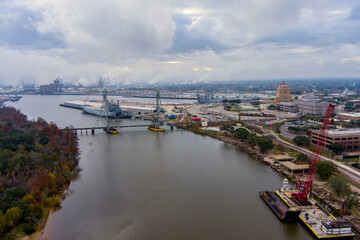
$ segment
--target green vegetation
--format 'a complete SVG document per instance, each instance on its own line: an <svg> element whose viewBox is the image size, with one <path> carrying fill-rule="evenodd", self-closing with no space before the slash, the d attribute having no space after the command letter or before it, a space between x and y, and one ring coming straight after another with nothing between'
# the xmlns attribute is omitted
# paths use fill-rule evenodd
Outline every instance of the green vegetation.
<svg viewBox="0 0 360 240"><path fill-rule="evenodd" d="M230 125L224 125L219 128L220 130L225 132L225 134L228 134L234 131L234 126Z"/></svg>
<svg viewBox="0 0 360 240"><path fill-rule="evenodd" d="M321 180L328 180L331 175L337 171L337 167L336 166L333 162L325 161L320 161L318 166L317 173L319 176Z"/></svg>
<svg viewBox="0 0 360 240"><path fill-rule="evenodd" d="M341 145L337 143L333 144L332 144L327 147L334 153L337 154L342 154L340 153L344 152L345 148Z"/></svg>
<svg viewBox="0 0 360 240"><path fill-rule="evenodd" d="M307 157L309 156L303 153L298 153L296 157L296 161L299 162L304 162L309 163L310 161L309 157Z"/></svg>
<svg viewBox="0 0 360 240"><path fill-rule="evenodd" d="M28 235L35 231L36 225L40 223L46 208L60 206L61 202L60 197L64 189L70 182L77 168L79 151L77 138L75 133L68 129L61 130L54 124L48 123L41 119L34 121L28 121L26 116L12 108L7 107L0 109L0 221L0 236L9 232L14 228L22 230Z"/></svg>
<svg viewBox="0 0 360 240"><path fill-rule="evenodd" d="M257 107L260 105L260 101L252 101L250 102L252 106Z"/></svg>
<svg viewBox="0 0 360 240"><path fill-rule="evenodd" d="M345 108L343 109L350 111L354 111L360 108L360 105L355 105L354 102L348 102L345 104Z"/></svg>
<svg viewBox="0 0 360 240"><path fill-rule="evenodd" d="M246 140L248 136L249 134L250 136L250 133L247 129L243 128L238 128L238 129L234 131L234 137L242 140Z"/></svg>
<svg viewBox="0 0 360 240"><path fill-rule="evenodd" d="M235 99L227 100L229 99L225 99L221 102L226 103L241 103L241 100L239 99Z"/></svg>
<svg viewBox="0 0 360 240"><path fill-rule="evenodd" d="M324 118L323 116L319 116L307 115L302 115L298 118L302 121L312 120L318 122L323 122L323 118Z"/></svg>
<svg viewBox="0 0 360 240"><path fill-rule="evenodd" d="M220 127L221 130L225 132L225 134L232 134L232 137L248 142L250 146L255 147L253 146L258 146L262 152L266 152L274 148L274 145L270 136L258 136L254 133L250 133L247 129L243 128L239 128L235 130L233 130L233 126L229 125L224 125Z"/></svg>
<svg viewBox="0 0 360 240"><path fill-rule="evenodd" d="M274 148L274 143L273 145L272 139L266 136L260 136L262 137L257 137L257 143L262 152L265 152L269 151Z"/></svg>
<svg viewBox="0 0 360 240"><path fill-rule="evenodd" d="M281 128L281 124L282 125L286 122L280 122L282 123L278 123L273 126L274 131L279 134L280 132L281 134L280 126Z"/></svg>
<svg viewBox="0 0 360 240"><path fill-rule="evenodd" d="M257 143L257 138L256 134L249 134L246 139L246 140L249 144L249 145L253 147L257 145L258 141Z"/></svg>
<svg viewBox="0 0 360 240"><path fill-rule="evenodd" d="M308 138L309 137L303 136L296 136L293 140L295 144L297 144L299 146L307 146L305 147L309 146L310 142Z"/></svg>
<svg viewBox="0 0 360 240"><path fill-rule="evenodd" d="M350 192L346 194L346 198L345 199L344 204L346 208L351 209L355 207L359 206L360 196L357 192L354 192L350 191Z"/></svg>
<svg viewBox="0 0 360 240"><path fill-rule="evenodd" d="M337 176L330 178L328 182L328 185L333 189L337 196L340 196L345 194L345 193L350 191L350 186L348 182L344 177L340 176Z"/></svg>
<svg viewBox="0 0 360 240"><path fill-rule="evenodd" d="M279 107L275 105L272 105L272 104L268 106L267 109L270 110L279 110Z"/></svg>
<svg viewBox="0 0 360 240"><path fill-rule="evenodd" d="M287 129L289 130L296 133L305 133L309 131L310 129L310 127L302 127L292 126Z"/></svg>

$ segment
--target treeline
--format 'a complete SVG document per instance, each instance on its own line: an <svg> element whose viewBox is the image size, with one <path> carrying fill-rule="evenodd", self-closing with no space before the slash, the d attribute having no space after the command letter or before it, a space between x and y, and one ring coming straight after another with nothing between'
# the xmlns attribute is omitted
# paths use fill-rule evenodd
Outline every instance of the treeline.
<svg viewBox="0 0 360 240"><path fill-rule="evenodd" d="M224 134L230 135L235 138L248 142L249 145L253 147L258 146L262 152L266 152L271 150L274 146L271 136L259 136L255 133L250 133L247 129L243 128L239 128L235 130L234 126L230 125L224 125L220 127L221 132L222 131L226 133Z"/></svg>
<svg viewBox="0 0 360 240"><path fill-rule="evenodd" d="M0 110L0 236L10 231L15 227L19 226L27 234L34 232L37 225L43 217L45 208L51 207L60 206L61 200L61 195L64 189L70 182L77 169L79 152L77 135L69 129L60 129L53 123L48 123L40 118L36 121L29 121L26 116L13 108L5 107Z"/></svg>

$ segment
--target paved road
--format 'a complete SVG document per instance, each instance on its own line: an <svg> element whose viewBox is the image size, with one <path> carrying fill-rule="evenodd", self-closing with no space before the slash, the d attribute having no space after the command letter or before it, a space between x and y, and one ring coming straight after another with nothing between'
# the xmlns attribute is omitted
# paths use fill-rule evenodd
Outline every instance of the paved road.
<svg viewBox="0 0 360 240"><path fill-rule="evenodd" d="M333 162L338 168L339 171L347 175L354 180L360 183L360 172L342 163L336 161L332 159L322 156L321 155L321 159L327 161ZM307 154L311 156L313 153L313 152L309 150L298 146L287 142L278 137L278 135L274 132L270 130L265 129L265 131L269 134L273 135L276 139L276 140L289 147L295 149L300 152Z"/></svg>

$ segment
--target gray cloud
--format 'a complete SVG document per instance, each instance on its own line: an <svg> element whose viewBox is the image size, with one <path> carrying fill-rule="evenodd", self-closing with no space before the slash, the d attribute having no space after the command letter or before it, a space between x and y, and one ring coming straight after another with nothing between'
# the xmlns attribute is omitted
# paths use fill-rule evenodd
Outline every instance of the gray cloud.
<svg viewBox="0 0 360 240"><path fill-rule="evenodd" d="M0 82L15 84L25 79L32 79L44 84L59 76L66 81L93 82L100 76L106 77L113 83L184 81L188 82L234 80L261 78L265 79L311 77L359 77L360 43L359 6L354 1L316 0L268 0L242 1L236 0L217 1L213 0L179 1L154 0L150 1L135 0L131 1L106 0L102 1L88 0L59 1L47 0L5 0L0 5L0 65Z"/></svg>

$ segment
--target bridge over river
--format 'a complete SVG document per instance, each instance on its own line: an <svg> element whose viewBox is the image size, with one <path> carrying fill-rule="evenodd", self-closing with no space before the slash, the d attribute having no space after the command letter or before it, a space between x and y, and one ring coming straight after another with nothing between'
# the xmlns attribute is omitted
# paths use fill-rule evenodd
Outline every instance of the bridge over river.
<svg viewBox="0 0 360 240"><path fill-rule="evenodd" d="M80 127L72 128L70 129L74 131L77 133L83 134L83 132L87 135L89 131L91 134L95 134L95 130L102 130L107 128L110 129L128 128L131 127L145 127L149 126L152 122L148 120L138 119L114 119L110 120L109 118L108 124L103 120L97 120L93 127Z"/></svg>

